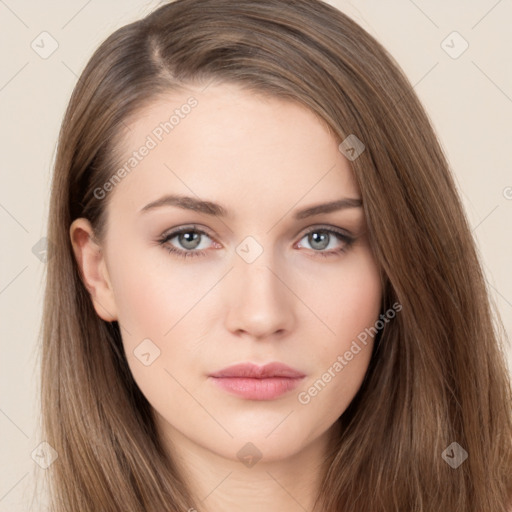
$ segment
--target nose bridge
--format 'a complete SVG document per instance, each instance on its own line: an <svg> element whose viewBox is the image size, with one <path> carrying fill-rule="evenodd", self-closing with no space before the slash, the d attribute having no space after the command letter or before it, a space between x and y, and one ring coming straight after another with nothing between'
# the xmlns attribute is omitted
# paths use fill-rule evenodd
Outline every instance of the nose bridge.
<svg viewBox="0 0 512 512"><path fill-rule="evenodd" d="M229 310L227 314L227 327L232 331L244 331L256 337L262 337L280 331L291 329L295 317L293 294L285 284L287 280L286 272L281 262L270 246L263 248L262 244L256 245L253 240L244 240L237 248L234 257L234 271L230 273L230 291Z"/></svg>

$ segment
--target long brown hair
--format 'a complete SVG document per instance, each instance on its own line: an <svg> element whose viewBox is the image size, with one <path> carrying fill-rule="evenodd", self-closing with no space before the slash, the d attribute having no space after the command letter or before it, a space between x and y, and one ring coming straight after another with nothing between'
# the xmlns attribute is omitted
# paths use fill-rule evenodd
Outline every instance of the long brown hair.
<svg viewBox="0 0 512 512"><path fill-rule="evenodd" d="M385 281L383 308L398 301L403 309L378 338L363 385L339 421L343 428L326 463L318 505L326 512L429 511L504 512L512 497L512 442L511 387L504 355L504 334L497 312L493 315L475 245L446 160L426 114L403 72L382 46L346 15L319 0L177 0L114 32L93 55L75 86L60 132L51 193L48 237L55 251L48 261L42 332L42 418L44 439L58 452L58 458L47 470L53 512L200 510L158 438L149 404L132 379L123 351L119 323L100 320L82 280L69 238L70 223L79 216L90 220L99 241L103 238L108 197L100 201L94 193L120 165L118 149L125 123L160 94L186 85L231 82L259 94L295 101L312 109L340 141L353 134L365 144L365 151L350 163L361 191L371 244ZM469 456L457 469L449 465L441 454L455 441Z"/></svg>

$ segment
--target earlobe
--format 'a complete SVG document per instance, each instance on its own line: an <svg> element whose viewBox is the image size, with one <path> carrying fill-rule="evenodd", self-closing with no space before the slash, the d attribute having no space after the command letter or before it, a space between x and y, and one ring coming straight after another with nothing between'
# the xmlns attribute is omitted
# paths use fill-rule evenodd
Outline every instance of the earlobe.
<svg viewBox="0 0 512 512"><path fill-rule="evenodd" d="M69 233L75 256L82 278L82 280L91 297L96 313L104 320L109 322L117 320L117 310L113 290L108 273L105 257L100 247L94 238L94 232L90 223L86 218L79 218L72 222Z"/></svg>

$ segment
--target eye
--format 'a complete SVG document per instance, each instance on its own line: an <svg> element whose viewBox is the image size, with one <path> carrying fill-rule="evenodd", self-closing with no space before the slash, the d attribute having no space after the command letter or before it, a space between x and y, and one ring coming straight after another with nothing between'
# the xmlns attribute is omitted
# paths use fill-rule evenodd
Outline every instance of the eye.
<svg viewBox="0 0 512 512"><path fill-rule="evenodd" d="M340 253L346 252L355 239L340 230L330 227L314 227L309 230L306 233L301 239L302 240L306 239L312 250L320 256L326 257L329 256L334 256Z"/></svg>
<svg viewBox="0 0 512 512"><path fill-rule="evenodd" d="M169 252L181 257L200 256L204 256L207 252L204 250L199 250L201 243L205 237L210 238L208 234L194 226L190 226L177 229L169 233L163 235L158 241ZM170 242L175 239L178 247Z"/></svg>
<svg viewBox="0 0 512 512"><path fill-rule="evenodd" d="M183 258L199 256L205 256L207 252L208 244L202 244L205 238L212 240L212 238L204 231L195 226L186 226L164 234L157 242L164 247L168 252ZM312 251L322 257L335 256L348 250L348 249L356 239L336 228L330 227L313 227L306 232L300 240L298 246L302 248L301 241L305 239L310 246Z"/></svg>

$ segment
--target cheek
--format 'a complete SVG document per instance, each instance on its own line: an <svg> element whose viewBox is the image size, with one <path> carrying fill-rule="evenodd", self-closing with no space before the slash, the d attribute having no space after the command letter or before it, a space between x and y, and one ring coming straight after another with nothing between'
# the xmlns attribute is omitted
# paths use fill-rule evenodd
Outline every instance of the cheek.
<svg viewBox="0 0 512 512"><path fill-rule="evenodd" d="M315 294L316 306L324 311L322 317L329 330L324 330L317 346L315 357L317 362L315 374L306 383L305 391L312 398L322 394L322 398L316 399L317 403L331 404L334 408L335 415L342 412L348 405L359 388L368 367L374 342L375 326L379 318L382 294L382 288L378 268L369 250L358 252L334 279L327 281L327 292L323 295Z"/></svg>
<svg viewBox="0 0 512 512"><path fill-rule="evenodd" d="M365 248L350 256L341 269L334 269L331 277L322 279L322 294L318 288L311 297L329 329L326 333L324 349L332 355L333 351L345 350L352 340L367 327L374 324L379 316L382 297L382 288L379 271L369 249Z"/></svg>
<svg viewBox="0 0 512 512"><path fill-rule="evenodd" d="M178 386L169 373L182 372L194 370L193 362L197 359L196 346L189 341L203 332L207 332L205 305L212 303L202 300L214 286L219 276L214 272L199 272L195 265L177 265L163 248L155 247L150 251L146 250L140 253L133 251L126 255L111 255L118 263L111 273L111 278L125 353L133 377L150 402L154 399L160 400L170 390Z"/></svg>
<svg viewBox="0 0 512 512"><path fill-rule="evenodd" d="M119 260L111 279L115 297L119 322L125 328L125 333L129 333L135 337L148 337L162 334L163 324L155 323L155 320L163 321L161 313L165 305L169 306L169 297L165 295L165 291L158 274L158 270L146 264L144 260L132 254ZM152 326L151 330L147 331L148 326Z"/></svg>
<svg viewBox="0 0 512 512"><path fill-rule="evenodd" d="M156 410L164 410L169 407L169 395L180 397L179 388L169 372L174 373L174 364L179 367L188 362L191 356L186 344L175 342L184 338L184 330L187 326L187 312L193 315L191 309L205 291L185 270L173 271L172 261L166 261L167 252L157 247L142 254L135 251L125 254L112 254L112 261L118 262L111 273L111 280L114 291L124 350L132 376L147 399ZM183 410L190 406L189 401L183 400L179 403Z"/></svg>
<svg viewBox="0 0 512 512"><path fill-rule="evenodd" d="M134 338L154 337L160 340L193 307L206 292L211 285L207 276L200 277L194 273L192 265L188 268L174 264L172 259L163 248L155 247L140 253L132 252L128 255L113 255L113 261L118 262L112 272L112 281L118 313L119 321Z"/></svg>

